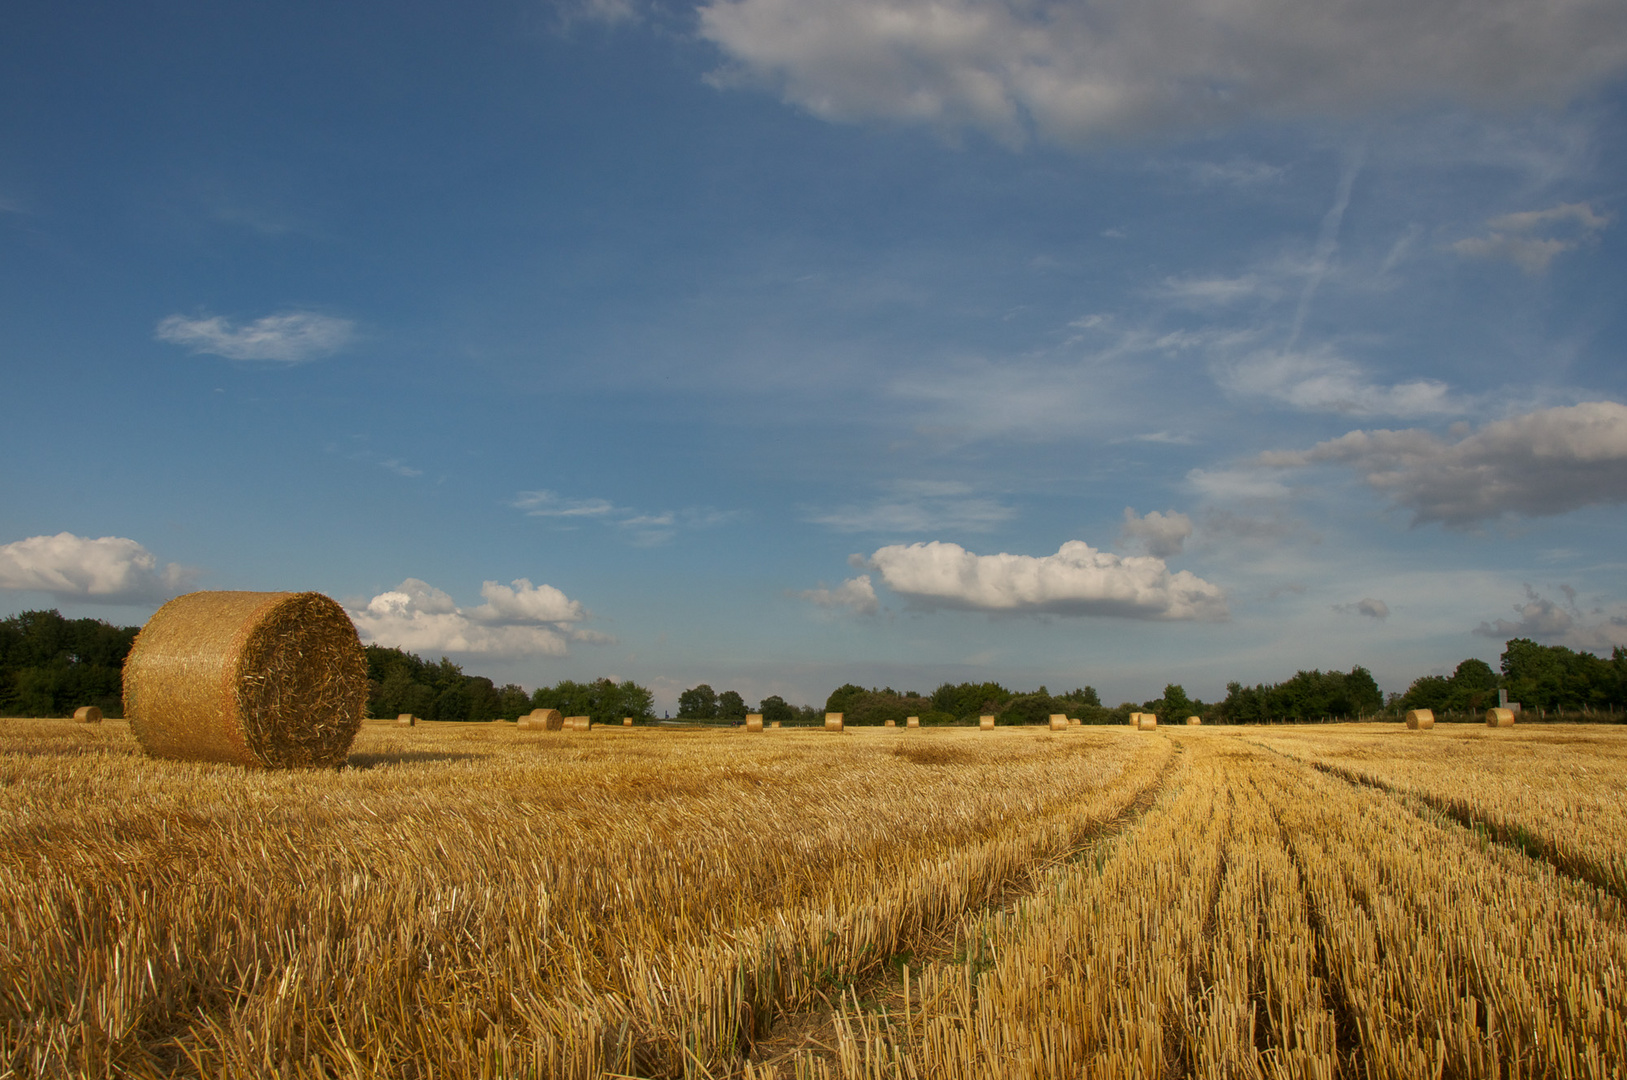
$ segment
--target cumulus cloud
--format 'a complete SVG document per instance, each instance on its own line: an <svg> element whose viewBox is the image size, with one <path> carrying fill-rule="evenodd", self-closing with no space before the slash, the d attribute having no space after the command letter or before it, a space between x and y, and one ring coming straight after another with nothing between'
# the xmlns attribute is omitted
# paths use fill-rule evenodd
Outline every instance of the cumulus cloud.
<svg viewBox="0 0 1627 1080"><path fill-rule="evenodd" d="M888 588L920 606L957 608L1006 613L1049 613L1078 616L1090 615L1169 620L1224 619L1228 614L1222 590L1186 571L1171 573L1162 559L1149 556L1122 557L1092 548L1082 541L1065 542L1056 554L1042 557L1005 554L979 556L950 542L933 542L882 547L867 560Z"/></svg>
<svg viewBox="0 0 1627 1080"><path fill-rule="evenodd" d="M291 364L299 364L340 351L353 340L355 324L349 320L307 311L292 311L268 316L241 326L222 316L190 318L177 314L166 317L157 324L154 337L158 340L187 347L193 352L211 354L238 361L264 361Z"/></svg>
<svg viewBox="0 0 1627 1080"><path fill-rule="evenodd" d="M1594 240L1612 218L1594 212L1588 203L1561 204L1544 210L1513 213L1494 218L1487 222L1488 232L1483 235L1465 238L1452 245L1452 249L1465 256L1513 261L1529 274L1541 274L1557 255Z"/></svg>
<svg viewBox="0 0 1627 1080"><path fill-rule="evenodd" d="M1502 619L1483 621L1472 632L1499 642L1518 637L1590 651L1607 652L1618 645L1627 645L1627 615L1608 615L1603 609L1584 614L1577 605L1575 591L1565 586L1560 587L1566 598L1561 602L1542 596L1527 583L1523 602L1514 606L1518 618L1514 620Z"/></svg>
<svg viewBox="0 0 1627 1080"><path fill-rule="evenodd" d="M1372 598L1363 598L1353 603L1334 605L1334 610L1347 613L1373 618L1381 621L1387 619L1389 612L1389 608L1383 600Z"/></svg>
<svg viewBox="0 0 1627 1080"><path fill-rule="evenodd" d="M37 536L0 546L0 589L48 592L62 599L85 602L134 603L164 599L185 590L193 573L173 562L160 569L156 557L133 539L109 536L94 539L65 532L52 536Z"/></svg>
<svg viewBox="0 0 1627 1080"><path fill-rule="evenodd" d="M807 520L839 532L919 533L945 530L985 531L1006 522L1015 514L1014 510L991 498L975 495L970 485L949 481L900 481L889 485L887 494L867 504L851 504L809 514Z"/></svg>
<svg viewBox="0 0 1627 1080"><path fill-rule="evenodd" d="M847 580L835 589L826 588L822 583L818 588L803 591L797 595L821 607L831 609L846 609L861 615L875 614L879 609L879 603L869 575L862 575Z"/></svg>
<svg viewBox="0 0 1627 1080"><path fill-rule="evenodd" d="M1105 134L1201 125L1252 115L1311 115L1444 100L1505 104L1563 101L1627 67L1627 12L1617 0L1509 0L1468 6L1448 0L1376 5L1370 0L1331 0L1317 5L1314 19L1292 0L1195 6L1182 0L1109 0L1088 4L1056 0L709 0L700 6L700 34L721 49L729 61L714 82L764 84L818 117L835 121L881 119L928 125L948 132L975 129L1014 145L1032 136L1078 145Z"/></svg>
<svg viewBox="0 0 1627 1080"><path fill-rule="evenodd" d="M1414 525L1434 521L1453 528L1465 528L1509 513L1528 517L1557 515L1590 505L1627 501L1627 405L1601 401L1541 410L1484 425L1478 432L1444 440L1423 429L1355 431L1303 451L1267 452L1258 459L1261 466L1299 468L1324 463L1349 465L1371 486L1412 512Z"/></svg>
<svg viewBox="0 0 1627 1080"><path fill-rule="evenodd" d="M460 609L449 594L419 579L408 578L395 589L377 595L362 606L348 611L363 638L374 643L429 653L472 653L508 656L567 654L567 640L589 643L611 643L614 639L600 632L572 625L588 617L583 606L550 585L535 586L523 577L506 586L494 581L484 581L481 591L486 603L467 610Z"/></svg>
<svg viewBox="0 0 1627 1080"><path fill-rule="evenodd" d="M1139 518L1132 507L1125 507L1122 538L1139 540L1150 555L1163 559L1179 555L1182 551L1185 540L1193 533L1193 523L1188 515L1172 511L1163 514L1155 510Z"/></svg>

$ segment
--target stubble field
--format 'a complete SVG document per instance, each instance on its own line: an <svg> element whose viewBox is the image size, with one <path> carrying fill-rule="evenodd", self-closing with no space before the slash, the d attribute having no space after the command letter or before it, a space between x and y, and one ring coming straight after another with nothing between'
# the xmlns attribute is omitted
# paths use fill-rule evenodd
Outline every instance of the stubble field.
<svg viewBox="0 0 1627 1080"><path fill-rule="evenodd" d="M850 730L517 732L512 725L365 725L344 770L273 773L145 760L122 724L0 719L0 1076L579 1077L1623 1077L1627 1063L1627 730L1606 727L1402 728L1398 725L1251 728Z"/></svg>

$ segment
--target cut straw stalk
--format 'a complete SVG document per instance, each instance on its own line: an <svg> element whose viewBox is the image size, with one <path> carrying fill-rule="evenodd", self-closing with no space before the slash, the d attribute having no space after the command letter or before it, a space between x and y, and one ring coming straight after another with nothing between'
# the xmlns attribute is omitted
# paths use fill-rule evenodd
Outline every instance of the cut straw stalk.
<svg viewBox="0 0 1627 1080"><path fill-rule="evenodd" d="M169 601L154 614L136 638L124 667L124 712L140 745L152 757L274 768L341 765L362 722L368 691L366 661L354 625L339 604L318 592L194 592Z"/></svg>

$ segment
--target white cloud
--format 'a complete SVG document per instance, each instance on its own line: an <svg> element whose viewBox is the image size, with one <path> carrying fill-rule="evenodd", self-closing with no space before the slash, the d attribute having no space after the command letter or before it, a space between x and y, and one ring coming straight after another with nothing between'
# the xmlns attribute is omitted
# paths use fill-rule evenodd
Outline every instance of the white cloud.
<svg viewBox="0 0 1627 1080"><path fill-rule="evenodd" d="M0 546L0 589L48 592L60 598L93 602L126 603L164 599L184 591L193 573L173 562L160 569L154 555L133 539L109 536L94 539L65 532L52 536L37 536Z"/></svg>
<svg viewBox="0 0 1627 1080"><path fill-rule="evenodd" d="M797 595L823 608L844 608L861 615L875 614L880 608L869 574L846 580L833 590L821 584L818 588L804 591Z"/></svg>
<svg viewBox="0 0 1627 1080"><path fill-rule="evenodd" d="M617 508L609 501L598 498L582 500L565 500L552 491L539 490L520 492L511 503L512 506L525 512L527 516L542 517L583 518L603 517L617 513Z"/></svg>
<svg viewBox="0 0 1627 1080"><path fill-rule="evenodd" d="M205 353L240 361L264 361L298 364L338 352L348 345L354 337L355 324L350 320L309 312L296 311L267 316L240 327L220 315L190 319L178 314L166 317L157 324L154 336L159 340L188 347L195 353Z"/></svg>
<svg viewBox="0 0 1627 1080"><path fill-rule="evenodd" d="M1318 115L1450 100L1479 104L1552 103L1599 84L1627 66L1627 10L1616 0L1504 0L1468 5L1442 0L1380 5L1371 0L1326 0L1310 15L1294 0L1193 5L1183 0L1104 0L1089 5L1061 0L707 0L699 9L701 35L720 47L731 63L712 80L765 84L818 117L835 121L881 119L928 125L949 132L974 128L1013 145L1033 136L1074 145L1108 134L1209 124L1252 115Z"/></svg>
<svg viewBox="0 0 1627 1080"><path fill-rule="evenodd" d="M1268 398L1305 411L1331 412L1359 416L1388 415L1406 417L1462 412L1462 405L1450 397L1447 384L1426 379L1386 385L1372 380L1357 365L1324 348L1309 352L1258 351L1236 362L1214 364L1216 383L1233 395Z"/></svg>
<svg viewBox="0 0 1627 1080"><path fill-rule="evenodd" d="M1157 296L1185 306L1194 307L1220 307L1251 300L1275 301L1282 297L1283 289L1278 282L1263 277L1255 272L1232 277L1220 276L1166 277L1157 290Z"/></svg>
<svg viewBox="0 0 1627 1080"><path fill-rule="evenodd" d="M459 608L449 594L418 579L408 578L395 589L380 594L349 613L364 639L374 643L427 653L473 653L506 656L541 655L563 656L567 651L567 639L587 643L611 643L615 639L600 632L571 625L588 617L584 607L550 585L534 586L523 577L505 587L494 580L483 583L481 592L487 603L465 611Z"/></svg>
<svg viewBox="0 0 1627 1080"><path fill-rule="evenodd" d="M1363 598L1353 603L1334 605L1334 610L1347 613L1373 618L1381 621L1386 620L1390 612L1387 604L1382 599L1368 598Z"/></svg>
<svg viewBox="0 0 1627 1080"><path fill-rule="evenodd" d="M664 544L675 536L679 528L702 529L720 526L741 519L742 512L703 507L648 513L617 505L603 498L567 499L547 490L519 492L509 505L532 517L560 519L562 528L575 528L578 521L596 520L608 526L624 530L633 547L652 547Z"/></svg>
<svg viewBox="0 0 1627 1080"><path fill-rule="evenodd" d="M1574 590L1561 586L1567 600L1558 602L1538 594L1530 585L1526 585L1524 602L1515 606L1518 620L1496 619L1481 622L1473 632L1477 635L1499 641L1520 637L1548 644L1559 644L1575 649L1606 653L1618 645L1627 646L1627 615L1609 615L1601 610L1594 611L1591 619L1576 606Z"/></svg>
<svg viewBox="0 0 1627 1080"><path fill-rule="evenodd" d="M1544 516L1561 514L1587 505L1627 502L1627 405L1601 401L1537 411L1488 424L1477 432L1446 441L1423 429L1355 431L1303 451L1268 452L1257 459L1263 467L1300 468L1323 463L1348 464L1371 486L1413 512L1413 524L1435 521L1459 529L1506 514Z"/></svg>
<svg viewBox="0 0 1627 1080"><path fill-rule="evenodd" d="M920 533L949 530L966 531L987 531L1014 517L1015 511L993 499L974 495L968 485L956 482L920 481L900 481L889 485L890 493L866 505L850 505L810 514L806 520L842 532Z"/></svg>
<svg viewBox="0 0 1627 1080"><path fill-rule="evenodd" d="M1181 554L1185 540L1193 533L1193 523L1188 515L1172 511L1163 514L1155 510L1139 518L1131 507L1125 507L1122 538L1139 540L1150 555L1165 559Z"/></svg>
<svg viewBox="0 0 1627 1080"><path fill-rule="evenodd" d="M1200 494L1214 500L1226 502L1240 500L1271 500L1286 497L1289 493L1288 487L1275 477L1257 470L1243 469L1208 470L1195 467L1186 474L1186 482Z"/></svg>
<svg viewBox="0 0 1627 1080"><path fill-rule="evenodd" d="M1223 591L1185 570L1171 574L1163 560L1149 556L1123 557L1094 549L1082 541L1067 541L1055 555L1040 557L1005 554L979 556L952 543L934 542L882 547L867 560L889 589L921 606L938 606L1007 613L1046 613L1178 620L1227 618Z"/></svg>
<svg viewBox="0 0 1627 1080"><path fill-rule="evenodd" d="M1545 210L1512 213L1488 220L1489 231L1485 235L1466 238L1453 244L1452 249L1465 256L1506 260L1516 263L1530 275L1543 272L1554 257L1595 239L1612 218L1594 212L1588 203L1559 204Z"/></svg>

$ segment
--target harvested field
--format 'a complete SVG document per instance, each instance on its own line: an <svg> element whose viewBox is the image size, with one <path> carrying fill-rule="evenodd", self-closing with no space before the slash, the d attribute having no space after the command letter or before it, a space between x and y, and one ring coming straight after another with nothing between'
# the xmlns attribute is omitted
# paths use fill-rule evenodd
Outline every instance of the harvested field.
<svg viewBox="0 0 1627 1080"><path fill-rule="evenodd" d="M1254 728L896 729L786 729L768 742L731 730L614 729L519 740L492 725L367 722L342 769L268 771L144 758L123 721L0 720L0 1069L31 1076L1047 1077L1052 1076L1621 1076L1627 1059L1627 902L1613 883L1627 846L1619 794L1627 774L1627 731L1617 728L1437 726L1426 743L1397 724Z"/></svg>

